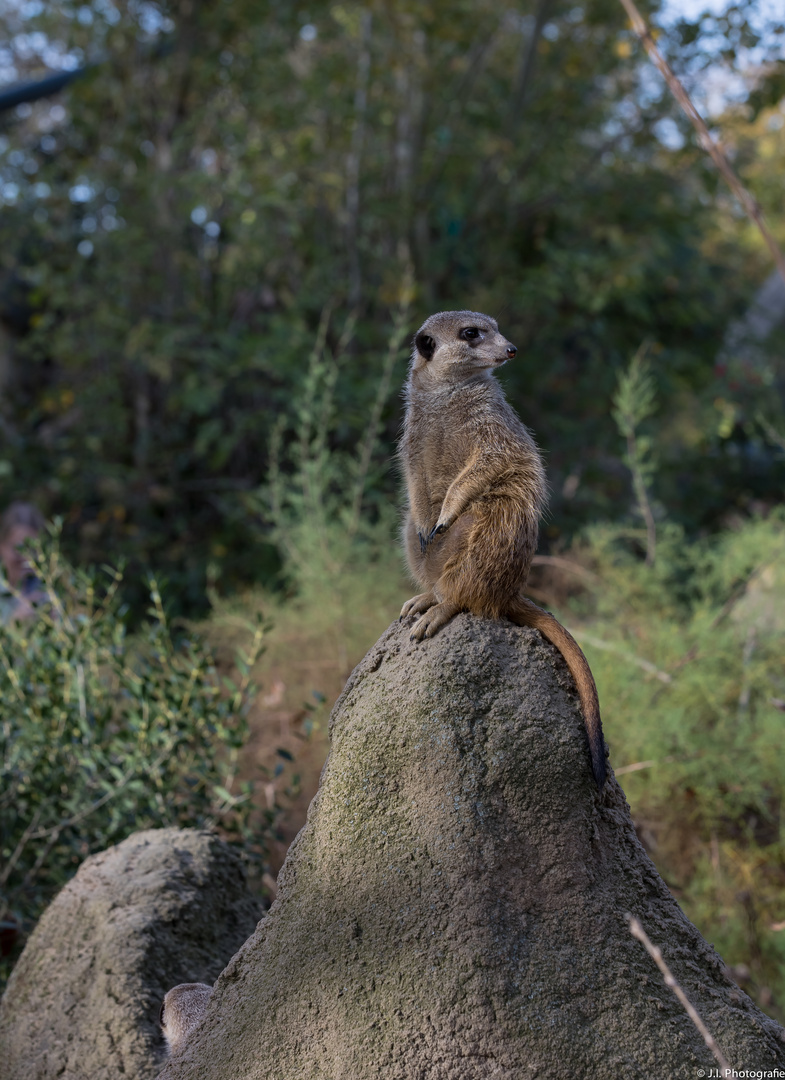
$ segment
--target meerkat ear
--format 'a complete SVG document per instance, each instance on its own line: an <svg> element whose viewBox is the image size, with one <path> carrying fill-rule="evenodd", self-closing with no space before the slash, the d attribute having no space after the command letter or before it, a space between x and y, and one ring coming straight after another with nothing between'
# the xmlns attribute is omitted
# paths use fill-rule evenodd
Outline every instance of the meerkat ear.
<svg viewBox="0 0 785 1080"><path fill-rule="evenodd" d="M430 360L434 355L436 344L433 338L423 333L418 333L415 339L415 345L419 353L426 360Z"/></svg>

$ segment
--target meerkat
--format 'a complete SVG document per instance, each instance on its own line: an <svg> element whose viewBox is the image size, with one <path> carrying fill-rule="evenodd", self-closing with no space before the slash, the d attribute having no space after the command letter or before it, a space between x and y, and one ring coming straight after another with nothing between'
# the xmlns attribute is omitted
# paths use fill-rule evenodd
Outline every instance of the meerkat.
<svg viewBox="0 0 785 1080"><path fill-rule="evenodd" d="M191 1032L200 1023L212 992L212 987L202 983L185 983L176 986L168 991L161 1006L159 1021L166 1039L170 1055L182 1046Z"/></svg>
<svg viewBox="0 0 785 1080"><path fill-rule="evenodd" d="M409 374L405 389L406 413L399 451L409 499L403 533L408 564L415 580L426 590L405 603L400 618L419 615L410 635L415 642L432 636L462 610L538 629L562 654L577 685L588 737L594 779L601 790L606 778L605 749L596 686L586 658L570 633L551 615L523 596L538 537L539 520L546 504L547 486L541 455L531 435L507 401L493 373L518 351L501 333L494 318L476 312L460 311L433 314L415 335Z"/></svg>

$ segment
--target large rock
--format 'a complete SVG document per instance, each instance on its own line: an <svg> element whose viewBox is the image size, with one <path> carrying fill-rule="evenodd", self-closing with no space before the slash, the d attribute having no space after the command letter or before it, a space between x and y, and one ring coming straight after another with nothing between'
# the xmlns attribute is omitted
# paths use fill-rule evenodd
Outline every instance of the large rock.
<svg viewBox="0 0 785 1080"><path fill-rule="evenodd" d="M207 831L164 829L139 832L117 846L87 859L45 912L14 969L0 1005L0 1075L6 1080L146 1080L157 1075L165 1053L157 1017L165 992L179 982L212 981L254 929L261 914L260 905L249 893L241 860L225 843Z"/></svg>
<svg viewBox="0 0 785 1080"><path fill-rule="evenodd" d="M624 921L626 912L639 916L734 1067L785 1067L784 1032L725 977L722 960L683 915L636 838L623 793L612 777L600 797L592 780L586 737L569 676L553 649L534 631L463 615L422 645L411 644L406 625L393 625L354 672L333 712L331 749L318 795L281 871L278 897L267 918L220 976L200 1027L161 1072L161 1080L520 1080L691 1078L716 1065L695 1028Z"/></svg>

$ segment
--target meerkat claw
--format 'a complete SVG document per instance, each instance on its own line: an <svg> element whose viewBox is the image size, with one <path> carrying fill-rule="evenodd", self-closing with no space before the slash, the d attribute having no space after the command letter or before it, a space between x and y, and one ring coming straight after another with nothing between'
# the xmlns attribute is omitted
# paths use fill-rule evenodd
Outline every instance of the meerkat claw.
<svg viewBox="0 0 785 1080"><path fill-rule="evenodd" d="M418 620L409 636L411 642L421 642L426 634L427 626L427 621L425 615Z"/></svg>
<svg viewBox="0 0 785 1080"><path fill-rule="evenodd" d="M433 593L429 592L416 595L404 604L400 616L401 620L411 615L420 615L436 604L437 600Z"/></svg>
<svg viewBox="0 0 785 1080"><path fill-rule="evenodd" d="M443 601L430 607L414 627L412 633L412 638L419 641L433 637L441 627L445 625L457 614L461 611L461 607L455 603Z"/></svg>

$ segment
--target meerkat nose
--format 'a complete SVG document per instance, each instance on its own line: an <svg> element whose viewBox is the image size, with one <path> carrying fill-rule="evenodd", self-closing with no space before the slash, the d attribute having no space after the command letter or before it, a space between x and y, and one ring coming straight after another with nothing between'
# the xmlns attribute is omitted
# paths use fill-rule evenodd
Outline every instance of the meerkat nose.
<svg viewBox="0 0 785 1080"><path fill-rule="evenodd" d="M517 352L517 348L515 346L509 345L506 350L506 354L508 358L514 358Z"/></svg>

